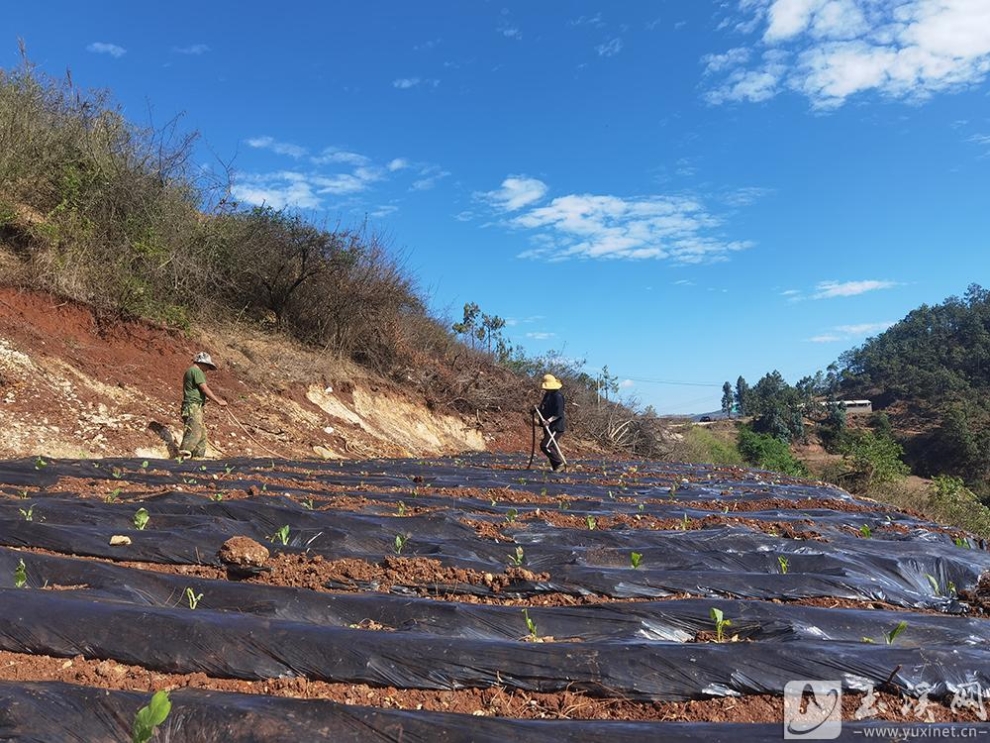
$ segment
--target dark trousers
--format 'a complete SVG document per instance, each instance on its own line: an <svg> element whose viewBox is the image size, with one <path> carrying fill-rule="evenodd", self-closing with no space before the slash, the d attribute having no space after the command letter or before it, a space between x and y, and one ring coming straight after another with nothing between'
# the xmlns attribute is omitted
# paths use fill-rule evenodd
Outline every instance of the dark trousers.
<svg viewBox="0 0 990 743"><path fill-rule="evenodd" d="M553 469L556 469L563 464L563 460L556 445L551 442L551 433L549 429L544 426L543 433L543 438L539 448L547 457ZM555 440L558 444L563 434L562 432L555 432L554 435Z"/></svg>

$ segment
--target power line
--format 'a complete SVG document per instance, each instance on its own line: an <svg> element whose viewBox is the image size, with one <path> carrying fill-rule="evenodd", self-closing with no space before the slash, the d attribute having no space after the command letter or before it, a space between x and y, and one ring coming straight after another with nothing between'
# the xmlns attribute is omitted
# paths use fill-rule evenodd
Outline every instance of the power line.
<svg viewBox="0 0 990 743"><path fill-rule="evenodd" d="M724 384L697 383L677 381L663 380L649 379L629 377L624 378L635 382L683 386L711 387L722 388Z"/></svg>

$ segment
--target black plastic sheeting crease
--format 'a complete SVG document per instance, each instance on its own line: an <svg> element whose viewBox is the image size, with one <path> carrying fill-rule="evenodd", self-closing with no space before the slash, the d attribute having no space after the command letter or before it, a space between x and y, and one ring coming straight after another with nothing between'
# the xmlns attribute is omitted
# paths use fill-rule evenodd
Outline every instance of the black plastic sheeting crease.
<svg viewBox="0 0 990 743"><path fill-rule="evenodd" d="M526 470L520 458L475 455L461 458L333 463L232 460L220 462L24 461L0 463L0 650L112 660L163 672L252 680L300 676L315 680L437 690L502 686L540 692L574 691L645 702L770 693L778 696L793 679L836 679L854 691L882 685L943 700L974 685L990 692L990 623L969 614L959 592L974 589L990 558L978 540L828 488L750 470L650 463L589 464L563 478ZM331 703L182 691L185 720L169 740L210 740L224 729L239 730L237 740L496 740L639 740L662 733L664 739L763 740L769 726L500 720L342 706ZM450 567L500 573L521 547L527 570L550 575L500 588L502 597L529 599L552 593L598 597L599 604L527 607L529 619L553 642L526 642L529 631L520 607L450 600L455 594L495 597L485 584L397 585L389 595L368 584L349 591L312 591L133 569L114 561L218 566L217 549L229 536L244 535L266 543L285 525L292 539L272 550L377 563L395 552L395 536L408 535L401 556L428 557ZM0 686L0 740L119 740L122 721L132 718L138 695L43 683ZM791 605L788 600L824 598L887 602L901 610ZM45 722L30 715L43 704L93 727ZM725 642L695 641L713 630L713 608L730 621ZM466 520L492 522L511 542L482 539ZM636 517L680 521L684 529L632 528ZM785 537L771 525L786 523L815 532L816 539ZM300 728L281 739L261 732L279 723ZM587 522L587 528L555 526L550 514ZM596 518L626 517L613 528L592 528ZM138 506L150 512L146 529L133 524ZM369 618L388 631L369 632L356 626ZM184 604L186 589L202 597L195 610ZM109 546L112 534L131 537L128 547ZM14 587L23 560L28 586ZM81 486L75 493L54 487L64 480ZM397 515L411 504L427 513Z"/></svg>

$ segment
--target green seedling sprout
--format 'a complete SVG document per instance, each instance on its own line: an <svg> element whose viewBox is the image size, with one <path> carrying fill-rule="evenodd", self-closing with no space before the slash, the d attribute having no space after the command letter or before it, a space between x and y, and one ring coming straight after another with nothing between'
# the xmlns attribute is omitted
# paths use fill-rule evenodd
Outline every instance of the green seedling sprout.
<svg viewBox="0 0 990 743"><path fill-rule="evenodd" d="M645 504L641 503L638 506L638 511L642 513L645 509Z"/></svg>
<svg viewBox="0 0 990 743"><path fill-rule="evenodd" d="M925 576L929 582L932 587L935 596L941 596L941 591L939 585L935 577L925 572Z"/></svg>
<svg viewBox="0 0 990 743"><path fill-rule="evenodd" d="M277 541L283 545L287 545L289 540L290 529L288 525L282 525L270 538L270 540L273 544Z"/></svg>
<svg viewBox="0 0 990 743"><path fill-rule="evenodd" d="M958 547L967 549L971 548L969 541L967 539L960 537L955 537L953 540L954 544Z"/></svg>
<svg viewBox="0 0 990 743"><path fill-rule="evenodd" d="M681 525L681 530L688 531L690 524L690 520L687 514L685 513L682 520Z"/></svg>
<svg viewBox="0 0 990 743"><path fill-rule="evenodd" d="M528 609L524 608L522 611L524 616L525 622L531 638L535 640L538 636L537 631L537 627L534 621L530 617L528 613Z"/></svg>
<svg viewBox="0 0 990 743"><path fill-rule="evenodd" d="M122 489L118 487L113 490L105 496L105 502L109 504L116 502L122 490Z"/></svg>
<svg viewBox="0 0 990 743"><path fill-rule="evenodd" d="M146 527L150 519L149 512L143 507L138 509L133 518L133 523L137 529L142 530Z"/></svg>
<svg viewBox="0 0 990 743"><path fill-rule="evenodd" d="M586 525L589 530L595 530L597 526L597 521L595 517L589 514L586 518Z"/></svg>
<svg viewBox="0 0 990 743"><path fill-rule="evenodd" d="M510 558L515 566L519 567L523 564L524 560L524 548L521 546L517 546L515 550L515 555Z"/></svg>
<svg viewBox="0 0 990 743"><path fill-rule="evenodd" d="M507 522L511 523L515 521L518 514L518 510L514 508L510 508L506 513L505 518Z"/></svg>
<svg viewBox="0 0 990 743"><path fill-rule="evenodd" d="M33 521L34 509L34 503L27 509L20 508L19 511L25 521Z"/></svg>
<svg viewBox="0 0 990 743"><path fill-rule="evenodd" d="M23 559L20 559L18 565L14 571L14 584L15 588L24 588L27 582L26 567Z"/></svg>
<svg viewBox="0 0 990 743"><path fill-rule="evenodd" d="M149 466L149 462L148 460L144 460L143 462L142 460L141 466L140 466L142 470L147 470Z"/></svg>
<svg viewBox="0 0 990 743"><path fill-rule="evenodd" d="M398 516L403 517L406 512L406 507L403 501L399 501L397 510Z"/></svg>
<svg viewBox="0 0 990 743"><path fill-rule="evenodd" d="M120 479L123 475L123 471L116 467L112 469L111 475L115 479Z"/></svg>
<svg viewBox="0 0 990 743"><path fill-rule="evenodd" d="M898 635L902 633L908 626L906 620L901 620L892 630L883 633L887 645L892 645Z"/></svg>
<svg viewBox="0 0 990 743"><path fill-rule="evenodd" d="M400 555L403 548L408 540L408 536L400 535L396 535L394 542L394 550L396 555Z"/></svg>
<svg viewBox="0 0 990 743"><path fill-rule="evenodd" d="M715 625L716 641L720 643L724 641L724 632L726 627L731 626L731 620L725 619L722 610L715 607L710 608L710 616Z"/></svg>
<svg viewBox="0 0 990 743"><path fill-rule="evenodd" d="M789 566L789 561L787 557L781 555L781 556L776 557L782 574L787 574Z"/></svg>
<svg viewBox="0 0 990 743"><path fill-rule="evenodd" d="M866 524L862 524L859 530L860 535L866 538L870 538L872 535L872 529Z"/></svg>
<svg viewBox="0 0 990 743"><path fill-rule="evenodd" d="M189 605L189 609L195 610L199 602L203 597L202 593L196 595L191 587L187 587L185 591L187 600Z"/></svg>
<svg viewBox="0 0 990 743"><path fill-rule="evenodd" d="M304 509L309 510L314 510L314 502L312 497L307 498L309 499L304 500L301 504Z"/></svg>
<svg viewBox="0 0 990 743"><path fill-rule="evenodd" d="M35 469L41 469L47 466L47 463L43 457L39 455L36 459L34 463Z"/></svg>
<svg viewBox="0 0 990 743"><path fill-rule="evenodd" d="M217 502L221 502L224 498L224 494L221 492L217 492L210 498L214 501Z"/></svg>
<svg viewBox="0 0 990 743"><path fill-rule="evenodd" d="M642 558L642 554L638 552L631 552L630 557L631 566L634 568L638 568L640 566Z"/></svg>
<svg viewBox="0 0 990 743"><path fill-rule="evenodd" d="M168 691L160 690L153 695L149 704L139 709L135 716L132 732L132 743L148 743L154 734L156 728L166 720L171 710L171 703L168 696Z"/></svg>

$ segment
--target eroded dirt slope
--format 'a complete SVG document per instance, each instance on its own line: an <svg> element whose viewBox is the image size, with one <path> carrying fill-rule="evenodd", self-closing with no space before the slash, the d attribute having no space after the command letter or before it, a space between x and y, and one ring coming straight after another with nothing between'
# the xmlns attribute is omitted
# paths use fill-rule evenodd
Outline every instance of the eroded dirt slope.
<svg viewBox="0 0 990 743"><path fill-rule="evenodd" d="M102 327L86 307L31 291L0 288L0 425L5 433L0 442L0 459L39 455L80 458L119 456L168 458L170 444L182 435L178 414L182 376L196 350L209 350L221 367L209 377L210 384L232 404L226 409L207 409L213 456L275 456L297 458L347 459L374 456L421 456L485 450L513 450L529 446L529 431L516 422L488 422L430 411L411 391L369 376L341 362L311 355L259 333L200 331L188 335L141 323L118 323Z"/></svg>

